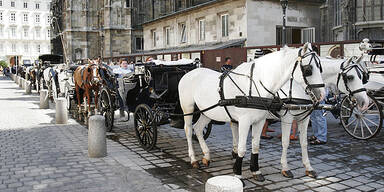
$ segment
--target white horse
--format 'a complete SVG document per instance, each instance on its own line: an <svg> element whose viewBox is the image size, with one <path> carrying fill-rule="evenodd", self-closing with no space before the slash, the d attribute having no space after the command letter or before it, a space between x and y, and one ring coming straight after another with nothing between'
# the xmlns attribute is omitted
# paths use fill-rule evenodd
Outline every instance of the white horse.
<svg viewBox="0 0 384 192"><path fill-rule="evenodd" d="M243 63L235 69L229 74L233 81L228 77L224 79L223 91L226 98L232 98L243 95L242 92L249 93L252 89L252 96L272 98L270 93L275 93L286 83L292 74L299 84L304 87L310 84L323 84L319 66L313 60L316 55L307 48L311 44L306 43L302 49L294 49L285 47L283 50L269 54L250 63ZM207 167L210 161L210 154L209 149L203 137L203 128L212 120L227 122L234 120L239 123L239 135L238 156L234 165L234 172L236 176L241 178L242 170L241 172L242 160L246 151L246 141L251 124L252 126L252 145L251 170L254 175L261 174L254 160L257 159L259 147L259 141L261 133L261 128L268 114L266 110L243 108L232 106L227 107L229 114L226 112L225 108L220 106L204 112L200 116L199 120L193 127L196 134L204 155L202 162ZM198 68L190 72L183 76L179 83L179 97L182 110L186 114L193 113L195 104L200 109L206 109L218 103L220 99L218 90L221 73L205 68ZM192 143L192 116L188 115L184 117L185 123L185 129L191 161L192 166L196 168L200 166L196 158ZM325 94L325 88L315 88L313 92L317 98L322 98ZM311 67L312 75L304 77L303 70L304 66ZM255 84L250 87L250 76ZM243 74L245 75L237 75L232 73ZM295 67L298 62L299 67Z"/></svg>
<svg viewBox="0 0 384 192"><path fill-rule="evenodd" d="M360 66L357 64L361 62L362 56L355 62L351 63L352 58L347 60L339 59L331 59L321 58L321 62L323 70L322 76L326 87L335 87L340 91L346 94L351 94L356 98L359 108L366 109L369 103L369 99L364 88L361 77L363 76ZM288 166L287 159L287 151L289 146L290 134L293 119L297 121L298 129L300 133L300 141L302 152L302 161L306 170L306 175L312 177L316 178L317 174L312 167L311 167L307 149L307 132L309 117L305 111L298 110L290 111L283 110L278 113L281 115L282 143L283 150L281 158L282 170L282 175L286 177L293 178L293 175ZM297 102L311 102L310 97L306 94L304 89L295 81L293 81L292 98L293 98L292 102L296 101ZM287 82L278 93L282 100L289 99L290 82ZM233 149L237 149L237 140L238 130L236 126L231 126L233 134Z"/></svg>

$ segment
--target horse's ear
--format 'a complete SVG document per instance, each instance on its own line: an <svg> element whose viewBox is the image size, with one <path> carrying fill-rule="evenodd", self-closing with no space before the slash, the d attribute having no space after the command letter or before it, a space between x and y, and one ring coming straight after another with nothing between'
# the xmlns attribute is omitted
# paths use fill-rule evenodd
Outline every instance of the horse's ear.
<svg viewBox="0 0 384 192"><path fill-rule="evenodd" d="M357 62L357 64L361 62L363 58L363 53L355 62L356 64Z"/></svg>
<svg viewBox="0 0 384 192"><path fill-rule="evenodd" d="M302 49L303 50L302 53L306 53L309 45L308 41L307 43L305 43Z"/></svg>
<svg viewBox="0 0 384 192"><path fill-rule="evenodd" d="M350 57L343 65L343 67L345 67L349 65L350 65L351 61L352 61L353 57Z"/></svg>

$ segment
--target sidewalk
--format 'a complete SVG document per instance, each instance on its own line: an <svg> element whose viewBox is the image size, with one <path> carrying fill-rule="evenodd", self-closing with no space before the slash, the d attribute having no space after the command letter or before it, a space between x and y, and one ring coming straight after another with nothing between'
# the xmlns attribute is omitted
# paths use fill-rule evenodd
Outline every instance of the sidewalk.
<svg viewBox="0 0 384 192"><path fill-rule="evenodd" d="M39 109L39 99L38 94L28 95L7 77L0 77L0 184L0 191L119 191L147 191L151 192L174 191L185 191L175 186L170 186L162 183L144 170L130 159L138 159L137 155L119 144L107 139L108 157L98 159L88 158L87 153L87 130L70 118L68 125L54 125L55 112L53 103L49 109Z"/></svg>

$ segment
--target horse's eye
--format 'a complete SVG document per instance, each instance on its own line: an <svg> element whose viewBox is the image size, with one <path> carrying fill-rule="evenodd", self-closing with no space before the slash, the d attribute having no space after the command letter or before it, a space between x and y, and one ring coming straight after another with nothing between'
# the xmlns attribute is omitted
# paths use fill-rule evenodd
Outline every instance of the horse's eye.
<svg viewBox="0 0 384 192"><path fill-rule="evenodd" d="M354 78L354 76L352 75L348 75L347 78L348 81L352 81Z"/></svg>

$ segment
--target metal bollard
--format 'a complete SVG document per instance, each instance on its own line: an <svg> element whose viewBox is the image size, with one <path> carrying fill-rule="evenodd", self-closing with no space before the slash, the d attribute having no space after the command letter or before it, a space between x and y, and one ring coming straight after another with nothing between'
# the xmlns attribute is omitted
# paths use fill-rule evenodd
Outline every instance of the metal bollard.
<svg viewBox="0 0 384 192"><path fill-rule="evenodd" d="M237 178L233 176L217 176L209 179L207 181L205 185L205 191L208 192L242 192L243 190L243 185L241 181Z"/></svg>
<svg viewBox="0 0 384 192"><path fill-rule="evenodd" d="M67 124L68 120L68 112L66 106L66 99L61 97L56 100L56 111L55 116L56 124Z"/></svg>
<svg viewBox="0 0 384 192"><path fill-rule="evenodd" d="M107 156L106 135L105 119L104 116L98 115L94 115L89 118L88 140L88 156L92 158L98 158Z"/></svg>
<svg viewBox="0 0 384 192"><path fill-rule="evenodd" d="M49 107L49 101L48 94L48 90L41 90L40 93L40 109L48 109Z"/></svg>
<svg viewBox="0 0 384 192"><path fill-rule="evenodd" d="M26 81L25 86L25 93L27 94L31 94L31 82L30 81Z"/></svg>

